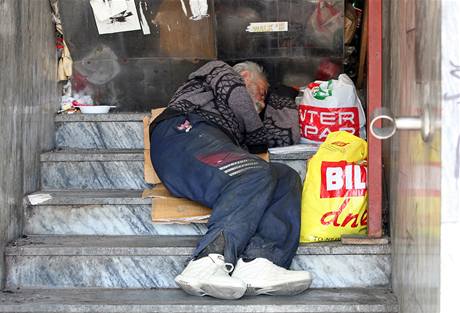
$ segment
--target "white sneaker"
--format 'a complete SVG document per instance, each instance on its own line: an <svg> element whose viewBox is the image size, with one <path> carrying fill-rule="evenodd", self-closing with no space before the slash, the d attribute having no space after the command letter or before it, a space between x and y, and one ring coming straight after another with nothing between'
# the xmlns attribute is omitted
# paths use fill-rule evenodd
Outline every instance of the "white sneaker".
<svg viewBox="0 0 460 313"><path fill-rule="evenodd" d="M233 268L232 264L224 262L224 257L219 254L209 254L208 256L199 259L195 261L191 260L182 273L175 278L176 283L186 292L192 295L199 296L209 295L210 296L221 299L236 299L241 298L245 293L247 285L242 281L229 275Z"/></svg>
<svg viewBox="0 0 460 313"><path fill-rule="evenodd" d="M312 277L310 273L306 271L296 271L288 270L276 265L270 261L264 258L258 258L249 262L245 262L241 259L238 261L234 271L231 277L240 279L247 284L246 295L258 295L262 294L275 295L293 295L298 294L308 289L312 281Z"/></svg>

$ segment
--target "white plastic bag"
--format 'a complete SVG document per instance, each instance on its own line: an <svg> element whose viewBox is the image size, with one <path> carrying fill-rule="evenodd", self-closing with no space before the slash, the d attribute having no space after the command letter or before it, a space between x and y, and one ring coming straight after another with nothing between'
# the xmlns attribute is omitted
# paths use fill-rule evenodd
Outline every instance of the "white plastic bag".
<svg viewBox="0 0 460 313"><path fill-rule="evenodd" d="M316 81L309 84L305 90L302 102L299 107L299 120L301 131L301 143L315 143L319 144L325 141L328 134L332 132L341 130L349 132L354 135L366 140L366 119L364 111L352 80L345 74L340 74L338 80L320 81Z"/></svg>

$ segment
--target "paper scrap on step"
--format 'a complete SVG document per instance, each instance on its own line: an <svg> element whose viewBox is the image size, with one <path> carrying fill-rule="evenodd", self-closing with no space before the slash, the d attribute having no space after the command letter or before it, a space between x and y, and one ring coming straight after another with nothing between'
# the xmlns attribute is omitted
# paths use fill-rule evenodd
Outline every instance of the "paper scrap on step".
<svg viewBox="0 0 460 313"><path fill-rule="evenodd" d="M29 202L33 205L36 205L47 201L53 198L52 197L50 194L31 194L33 195L29 195L28 198Z"/></svg>
<svg viewBox="0 0 460 313"><path fill-rule="evenodd" d="M130 31L141 30L141 28L134 0L89 0L94 14L97 27L99 34L106 34Z"/></svg>

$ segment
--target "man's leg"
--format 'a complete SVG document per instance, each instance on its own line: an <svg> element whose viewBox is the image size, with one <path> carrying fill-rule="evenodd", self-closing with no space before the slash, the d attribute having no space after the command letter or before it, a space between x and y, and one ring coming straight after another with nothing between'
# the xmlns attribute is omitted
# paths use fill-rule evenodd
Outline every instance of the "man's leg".
<svg viewBox="0 0 460 313"><path fill-rule="evenodd" d="M302 292L310 286L312 280L311 273L304 271L293 271L287 270L296 252L299 243L301 187L300 177L294 170L283 164L272 163L271 166L277 180L276 186L271 203L266 210L260 222L255 235L253 236L237 264L232 277L240 279L248 285L247 294L256 295L260 294L283 295L294 295Z"/></svg>
<svg viewBox="0 0 460 313"><path fill-rule="evenodd" d="M272 200L272 194L276 186L275 174L267 162L246 152L233 144L231 140L221 131L205 122L194 114L188 117L179 117L164 121L157 125L152 134L151 147L152 162L163 183L174 195L184 197L199 202L212 208L212 215L208 224L208 231L199 242L190 262L181 274L176 277L176 282L187 292L193 295L210 295L218 298L229 299L239 298L245 293L247 285L241 280L228 275L240 254L244 251L250 239L254 236L266 209ZM220 251L214 251L223 248L223 258Z"/></svg>
<svg viewBox="0 0 460 313"><path fill-rule="evenodd" d="M271 203L266 210L258 226L256 233L251 239L249 243L241 257L245 259L265 258L271 261L275 264L285 268L289 267L298 248L300 232L301 183L300 178L296 171L284 164L275 163L271 163L271 167L277 180L276 186Z"/></svg>
<svg viewBox="0 0 460 313"><path fill-rule="evenodd" d="M212 208L212 214L208 224L208 230L198 244L192 257L197 257L203 250L222 235L225 243L224 250L225 261L234 264L256 232L265 210L271 202L276 183L275 174L268 163L236 146L223 132L205 122L196 115L190 115L188 119L191 126L188 130L181 127L186 117L173 118L162 122L154 129L151 142L151 152L152 162L160 178L165 185L174 195L187 198L199 202Z"/></svg>

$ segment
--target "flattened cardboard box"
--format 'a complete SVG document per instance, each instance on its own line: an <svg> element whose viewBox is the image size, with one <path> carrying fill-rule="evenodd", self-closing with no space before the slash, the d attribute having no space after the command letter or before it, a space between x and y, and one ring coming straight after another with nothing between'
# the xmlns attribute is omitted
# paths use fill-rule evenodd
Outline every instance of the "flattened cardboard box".
<svg viewBox="0 0 460 313"><path fill-rule="evenodd" d="M157 184L161 182L154 169L151 161L150 154L150 140L149 127L151 122L159 115L163 112L165 108L160 108L158 109L153 109L151 112L151 116L146 116L143 118L144 148L144 178L147 183L152 184Z"/></svg>
<svg viewBox="0 0 460 313"><path fill-rule="evenodd" d="M152 221L156 223L177 223L181 224L196 223L206 223L211 213L212 210L196 202L191 201L187 199L174 197L164 186L163 184L158 184L153 188L144 190L142 197L145 198L152 198Z"/></svg>
<svg viewBox="0 0 460 313"><path fill-rule="evenodd" d="M144 178L147 183L156 185L151 189L144 190L142 198L152 198L152 221L156 223L177 223L181 224L196 223L206 223L211 213L211 209L200 204L187 199L174 197L168 191L161 182L154 169L150 157L150 139L149 128L150 124L165 108L151 110L151 116L146 116L143 118L144 134ZM268 153L258 155L268 162Z"/></svg>

